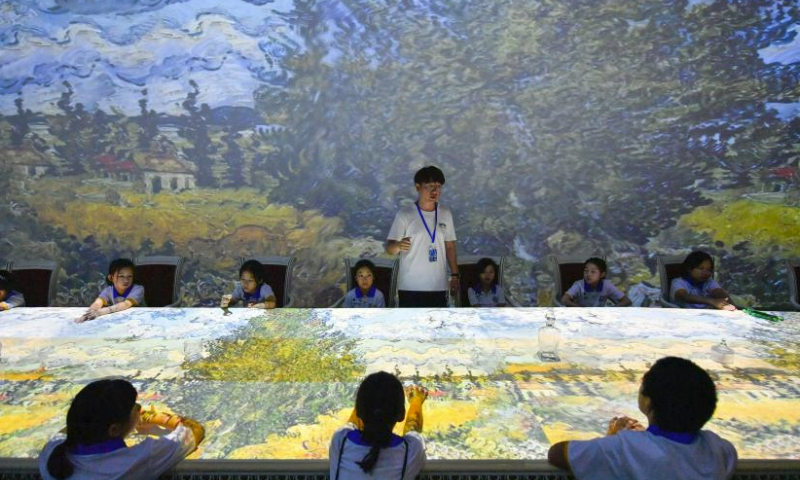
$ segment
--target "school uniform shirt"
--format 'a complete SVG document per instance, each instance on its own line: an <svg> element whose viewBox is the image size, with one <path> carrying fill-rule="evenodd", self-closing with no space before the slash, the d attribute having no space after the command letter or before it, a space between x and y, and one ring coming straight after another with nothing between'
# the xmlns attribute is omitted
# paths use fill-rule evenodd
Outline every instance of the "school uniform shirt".
<svg viewBox="0 0 800 480"><path fill-rule="evenodd" d="M733 445L712 432L706 430L700 431L693 442L686 444L647 431L641 432L623 430L616 434L588 441L569 441L567 454L570 467L577 480L606 480L610 479L631 480L722 480L731 478L736 467L737 453Z"/></svg>
<svg viewBox="0 0 800 480"><path fill-rule="evenodd" d="M401 437L394 435L390 446L380 450L377 462L369 475L363 472L356 462L360 462L369 451L371 447L362 440L361 432L350 426L335 431L329 449L330 473L330 480L339 480L414 480L423 467L426 460L424 440L420 433L412 431ZM404 460L406 464L405 475L401 478Z"/></svg>
<svg viewBox="0 0 800 480"><path fill-rule="evenodd" d="M416 203L400 210L396 215L388 235L388 240L400 241L406 237L411 237L411 247L409 251L400 253L398 277L399 281L398 286L399 290L412 291L447 291L449 288L445 241L457 241L452 214L449 209L438 204L435 211L427 212L419 210ZM432 245L436 250L436 259L432 262L430 251ZM435 241L430 240L436 227Z"/></svg>
<svg viewBox="0 0 800 480"><path fill-rule="evenodd" d="M125 292L121 295L117 292L113 286L108 286L100 292L99 297L104 301L103 306L109 306L124 302L126 300L130 300L133 306L145 307L144 287L135 283Z"/></svg>
<svg viewBox="0 0 800 480"><path fill-rule="evenodd" d="M489 292L484 292L480 286L470 287L468 290L468 297L470 306L477 307L493 307L499 304L506 304L506 302L502 287L495 284Z"/></svg>
<svg viewBox="0 0 800 480"><path fill-rule="evenodd" d="M347 293L344 300L344 307L349 308L384 308L385 306L384 294L374 286L372 286L365 296L362 292L360 288L354 288Z"/></svg>
<svg viewBox="0 0 800 480"><path fill-rule="evenodd" d="M68 453L67 457L74 466L74 474L69 478L77 480L133 480L156 479L177 464L196 448L194 436L189 428L182 425L165 436L154 438L149 437L134 446L118 448L104 453L84 454ZM45 446L39 456L39 470L44 480L56 480L47 471L47 461L54 448L67 439L64 434L56 434Z"/></svg>
<svg viewBox="0 0 800 480"><path fill-rule="evenodd" d="M608 299L612 299L617 302L624 297L624 293L621 291L609 281L605 279L601 279L597 286L593 288L582 279L573 283L573 284L566 293L572 297L574 302L583 307L603 307Z"/></svg>
<svg viewBox="0 0 800 480"><path fill-rule="evenodd" d="M237 283L233 293L231 301L229 305L235 305L237 302L242 301L244 305L264 303L270 296L275 297L274 293L270 286L263 282L260 287L253 293L249 294L244 291L240 283Z"/></svg>
<svg viewBox="0 0 800 480"><path fill-rule="evenodd" d="M710 299L712 291L721 287L714 279L710 279L700 284L692 282L682 277L672 279L670 287L670 300L675 303L684 308L712 308L708 305L702 304L683 303L675 299L675 292L682 289L686 290L688 294L698 296L709 297Z"/></svg>
<svg viewBox="0 0 800 480"><path fill-rule="evenodd" d="M6 295L5 299L0 302L0 303L5 302L8 306L9 310L11 308L24 307L25 303L24 296L19 292L13 290L9 290Z"/></svg>

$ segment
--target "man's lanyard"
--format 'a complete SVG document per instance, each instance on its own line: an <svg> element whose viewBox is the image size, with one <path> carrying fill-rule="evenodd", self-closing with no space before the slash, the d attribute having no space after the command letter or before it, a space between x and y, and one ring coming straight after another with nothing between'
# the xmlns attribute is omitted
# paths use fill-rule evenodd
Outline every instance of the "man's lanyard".
<svg viewBox="0 0 800 480"><path fill-rule="evenodd" d="M134 285L131 285L122 295L118 294L116 288L112 286L112 303L116 303L116 299L119 298L127 299L127 297L130 293Z"/></svg>
<svg viewBox="0 0 800 480"><path fill-rule="evenodd" d="M421 209L418 202L416 202L416 206L420 217L425 227L428 234L431 239L431 243L434 244L435 242L436 232L438 224L438 203L435 203L435 210L434 208L435 216L435 222L433 232L432 234L426 222Z"/></svg>

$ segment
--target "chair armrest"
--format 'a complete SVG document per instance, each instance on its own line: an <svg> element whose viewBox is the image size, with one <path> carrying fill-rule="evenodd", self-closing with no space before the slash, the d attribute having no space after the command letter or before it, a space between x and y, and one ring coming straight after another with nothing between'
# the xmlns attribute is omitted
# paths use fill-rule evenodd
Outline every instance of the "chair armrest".
<svg viewBox="0 0 800 480"><path fill-rule="evenodd" d="M281 308L292 308L294 304L294 299L292 296L288 296L288 300L289 299L285 305Z"/></svg>
<svg viewBox="0 0 800 480"><path fill-rule="evenodd" d="M662 297L659 298L660 303L663 308L681 308L680 306L667 300Z"/></svg>
<svg viewBox="0 0 800 480"><path fill-rule="evenodd" d="M184 287L181 287L179 293L178 300L177 300L171 304L170 304L165 307L172 308L176 308L181 307L182 300L184 292Z"/></svg>
<svg viewBox="0 0 800 480"><path fill-rule="evenodd" d="M343 296L338 299L333 304L328 307L331 308L343 308L342 306L344 302L345 298L345 296Z"/></svg>

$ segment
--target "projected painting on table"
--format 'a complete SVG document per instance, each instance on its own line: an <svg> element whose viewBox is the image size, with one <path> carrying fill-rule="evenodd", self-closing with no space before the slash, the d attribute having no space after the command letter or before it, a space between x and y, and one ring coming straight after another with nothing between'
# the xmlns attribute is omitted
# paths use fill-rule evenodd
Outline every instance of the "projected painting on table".
<svg viewBox="0 0 800 480"><path fill-rule="evenodd" d="M3 345L0 378L0 457L35 457L48 436L62 428L70 399L84 383L103 376L122 375L135 383L142 403L193 417L205 424L208 437L194 457L236 459L325 459L331 433L344 424L352 408L356 386L364 373L381 369L396 373L404 382L425 385L431 392L425 407L425 432L431 459L544 459L550 443L569 438L591 438L601 434L609 417L624 413L645 420L635 407L640 376L655 359L668 354L690 357L712 372L719 385L720 406L710 427L735 443L741 458L797 458L800 453L797 433L800 422L798 347L800 317L795 316L778 326L737 313L721 313L627 310L623 313L601 310L560 310L554 312L562 336L561 363L543 363L537 359L537 330L544 325L546 310L417 310L380 312L363 310L292 310L263 313L241 310L228 317L213 309L157 310L137 309L115 319L108 317L78 326L69 321L80 313L77 309L29 310L4 315L0 335ZM715 347L724 338L735 352L732 358L719 355Z"/></svg>

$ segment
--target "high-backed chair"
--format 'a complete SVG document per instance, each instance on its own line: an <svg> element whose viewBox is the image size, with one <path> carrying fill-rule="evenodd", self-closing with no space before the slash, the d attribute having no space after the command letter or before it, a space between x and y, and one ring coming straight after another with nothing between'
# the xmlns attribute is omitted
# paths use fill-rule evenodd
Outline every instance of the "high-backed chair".
<svg viewBox="0 0 800 480"><path fill-rule="evenodd" d="M789 260L786 262L789 279L790 295L790 302L796 310L800 310L800 260Z"/></svg>
<svg viewBox="0 0 800 480"><path fill-rule="evenodd" d="M291 295L291 284L294 265L297 258L289 256L250 256L240 258L240 266L246 261L252 259L259 261L264 267L264 280L272 289L276 297L276 306L279 308L289 308L293 306L293 299Z"/></svg>
<svg viewBox="0 0 800 480"><path fill-rule="evenodd" d="M672 280L682 276L684 272L683 267L683 262L687 255L657 255L657 266L659 275L661 290L661 295L660 302L664 308L681 308L676 304L670 300L670 289Z"/></svg>
<svg viewBox="0 0 800 480"><path fill-rule="evenodd" d="M134 282L143 286L145 290L145 302L148 307L179 307L181 302L180 280L184 263L183 257L177 256L143 256L133 259L136 266Z"/></svg>
<svg viewBox="0 0 800 480"><path fill-rule="evenodd" d="M477 267L478 261L483 258L491 258L498 266L498 270L496 273L497 283L503 290L507 305L515 307L519 306L517 302L513 300L508 289L505 285L504 279L504 275L506 260L506 256L470 255L458 257L458 266L460 275L459 290L459 298L456 304L461 307L470 307L468 293L469 288L475 286L475 280L478 274Z"/></svg>
<svg viewBox="0 0 800 480"><path fill-rule="evenodd" d="M24 295L26 307L43 307L52 306L55 299L59 262L51 260L12 260L7 266L11 282Z"/></svg>
<svg viewBox="0 0 800 480"><path fill-rule="evenodd" d="M396 294L399 259L395 258L391 259L387 258L374 257L368 258L344 258L346 281L346 293L357 286L354 284L355 267L356 263L361 260L370 260L374 265L373 276L374 284L384 295L386 306L390 308L396 307ZM335 302L331 307L342 307L345 296L343 296Z"/></svg>
<svg viewBox="0 0 800 480"><path fill-rule="evenodd" d="M564 294L571 286L574 282L583 279L584 264L587 259L593 257L600 258L606 260L605 255L590 255L554 256L548 258L555 284L555 295L553 301L558 306L565 306L560 302Z"/></svg>

